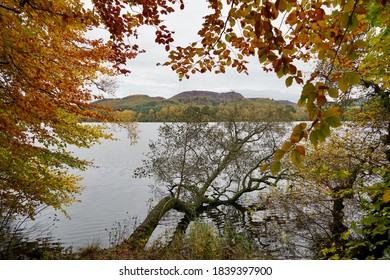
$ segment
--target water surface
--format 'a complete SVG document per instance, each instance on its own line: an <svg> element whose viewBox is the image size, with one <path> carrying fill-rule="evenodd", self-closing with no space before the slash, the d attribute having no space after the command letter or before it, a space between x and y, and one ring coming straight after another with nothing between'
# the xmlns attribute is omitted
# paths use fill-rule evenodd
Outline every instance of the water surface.
<svg viewBox="0 0 390 280"><path fill-rule="evenodd" d="M78 248L99 241L104 248L109 245L109 232L116 223L125 220L130 220L135 216L140 221L145 217L150 206L151 200L154 196L149 186L154 180L147 178L132 178L133 170L140 165L145 157L144 153L148 152L148 144L150 139L157 140L159 123L140 123L138 129L139 138L136 144L132 145L125 129L110 126L110 130L118 140L117 141L105 140L89 149L71 148L75 155L88 160L93 160L96 167L92 167L85 171L75 171L74 173L83 177L81 183L85 188L79 197L80 201L65 209L71 218L66 218L61 212L48 209L42 213L36 221L43 228L48 228L54 239L63 243L66 247L71 246Z"/></svg>

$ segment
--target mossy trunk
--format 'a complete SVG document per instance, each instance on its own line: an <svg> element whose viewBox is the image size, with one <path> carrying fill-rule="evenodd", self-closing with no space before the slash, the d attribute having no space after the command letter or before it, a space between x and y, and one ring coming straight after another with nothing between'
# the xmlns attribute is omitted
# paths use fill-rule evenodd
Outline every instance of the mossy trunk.
<svg viewBox="0 0 390 280"><path fill-rule="evenodd" d="M126 242L128 243L131 249L140 249L144 247L149 240L152 234L158 225L162 217L170 210L174 208L177 202L177 199L170 197L164 197L158 204L154 206L141 225L137 227L131 235Z"/></svg>
<svg viewBox="0 0 390 280"><path fill-rule="evenodd" d="M160 221L167 212L173 209L186 214L187 217L191 216L196 214L196 208L192 204L181 201L180 199L168 196L160 200L159 203L154 206L141 225L140 224L126 241L125 241L131 249L135 250L144 248Z"/></svg>

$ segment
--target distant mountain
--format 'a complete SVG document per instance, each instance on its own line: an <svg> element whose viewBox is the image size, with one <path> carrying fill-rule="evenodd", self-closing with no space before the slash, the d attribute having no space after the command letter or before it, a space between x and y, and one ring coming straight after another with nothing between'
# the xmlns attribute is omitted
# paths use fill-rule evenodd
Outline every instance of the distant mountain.
<svg viewBox="0 0 390 280"><path fill-rule="evenodd" d="M178 102L182 104L194 105L203 106L216 106L226 104L224 105L234 102L245 100L245 97L239 93L235 92L229 92L221 93L210 91L197 91L188 91L182 92L170 98L170 99Z"/></svg>
<svg viewBox="0 0 390 280"><path fill-rule="evenodd" d="M144 112L151 109L159 111L164 107L167 107L173 105L213 106L225 105L236 102L247 101L259 102L269 100L268 98L246 98L241 94L233 91L221 93L212 91L201 91L195 90L193 91L188 91L182 92L170 98L166 99L162 97L153 97L146 95L130 95L124 98L106 99L95 101L94 104L104 107L108 107L117 110L132 110L138 112ZM296 107L296 104L292 102L283 100L284 101L274 101L285 105Z"/></svg>
<svg viewBox="0 0 390 280"><path fill-rule="evenodd" d="M131 109L132 110L136 109L138 107L148 106L152 107L160 103L165 103L163 102L167 100L166 99L162 97L152 97L147 95L143 95L139 94L140 95L130 95L124 98L106 99L99 100L94 102L96 105L104 107L108 107L116 110L120 109L125 110Z"/></svg>
<svg viewBox="0 0 390 280"><path fill-rule="evenodd" d="M243 99L245 99L245 97L239 93L235 92L229 92L221 93L210 91L197 91L193 90L195 91L188 91L182 92L176 95L169 99L178 100L194 100L203 98L206 99L216 99L230 101L239 101Z"/></svg>
<svg viewBox="0 0 390 280"><path fill-rule="evenodd" d="M297 103L291 102L293 101L285 100L278 100L276 101L282 104L289 105L293 107L298 107Z"/></svg>

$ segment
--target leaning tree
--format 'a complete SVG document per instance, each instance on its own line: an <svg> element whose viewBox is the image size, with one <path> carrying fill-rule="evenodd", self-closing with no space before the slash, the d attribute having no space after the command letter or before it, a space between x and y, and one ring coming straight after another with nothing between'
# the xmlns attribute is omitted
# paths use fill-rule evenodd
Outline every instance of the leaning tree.
<svg viewBox="0 0 390 280"><path fill-rule="evenodd" d="M184 213L185 220L190 221L205 209L222 205L240 204L240 202L246 194L260 191L277 183L283 176L283 172L276 176L272 175L268 167L285 132L284 124L268 122L240 122L230 121L219 123L204 123L194 122L165 124L160 127L158 140L150 143L150 150L142 166L135 170L134 175L138 177L153 176L156 181L154 187L160 191L163 195L161 199L152 209L142 224L138 226L126 242L133 248L141 248L146 244L159 222L168 211L174 210ZM180 229L186 229L186 225Z"/></svg>

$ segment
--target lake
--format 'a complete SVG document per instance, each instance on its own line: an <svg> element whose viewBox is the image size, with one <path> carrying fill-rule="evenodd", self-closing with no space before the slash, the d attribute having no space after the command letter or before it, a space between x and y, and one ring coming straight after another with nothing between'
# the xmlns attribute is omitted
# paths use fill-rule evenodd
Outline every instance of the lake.
<svg viewBox="0 0 390 280"><path fill-rule="evenodd" d="M32 231L31 237L39 237L46 236L50 233L54 241L62 243L64 247L72 247L76 249L98 242L102 248L115 244L122 232L131 233L136 223L142 222L152 205L156 204L158 200L149 186L154 183L153 178L133 178L133 171L142 164L142 160L146 158L145 154L149 149L149 141L158 139L158 129L161 123L140 123L138 127L138 139L136 144L132 145L125 129L121 129L110 126L110 129L118 141L105 140L89 149L71 148L72 152L78 157L89 160L93 160L96 167L92 167L85 171L74 171L74 173L83 177L81 183L85 188L79 197L80 201L65 209L71 218L70 220L60 212L48 209L42 212L39 216L33 224L39 226ZM256 227L253 232L253 238L269 239L270 235L267 231L267 224L263 221L270 217L274 217L275 213L266 209L259 209L252 213L253 218L249 219L247 214L233 207L220 206L203 214L203 218L210 220L221 233L227 221L239 230ZM176 226L182 214L175 212L169 212L167 216L161 223L151 239L152 241L167 230ZM254 200L248 199L250 204ZM281 213L278 218L283 218Z"/></svg>
<svg viewBox="0 0 390 280"><path fill-rule="evenodd" d="M132 145L125 129L119 129L115 127L109 127L118 141L105 140L89 149L71 148L75 155L88 160L93 160L96 167L92 167L82 172L78 171L74 173L83 177L81 183L85 188L79 197L80 201L65 209L72 219L67 218L60 211L47 210L43 211L34 223L42 230L49 231L55 240L59 240L65 247L72 246L78 248L97 241L104 247L109 246L109 232L113 225L124 220L131 220L135 216L140 222L146 215L154 196L149 186L154 181L148 178L136 179L132 177L133 170L141 164L145 154L148 150L149 139L157 140L159 123L140 123L138 127L138 134L139 138L136 144ZM46 234L36 230L36 235Z"/></svg>

